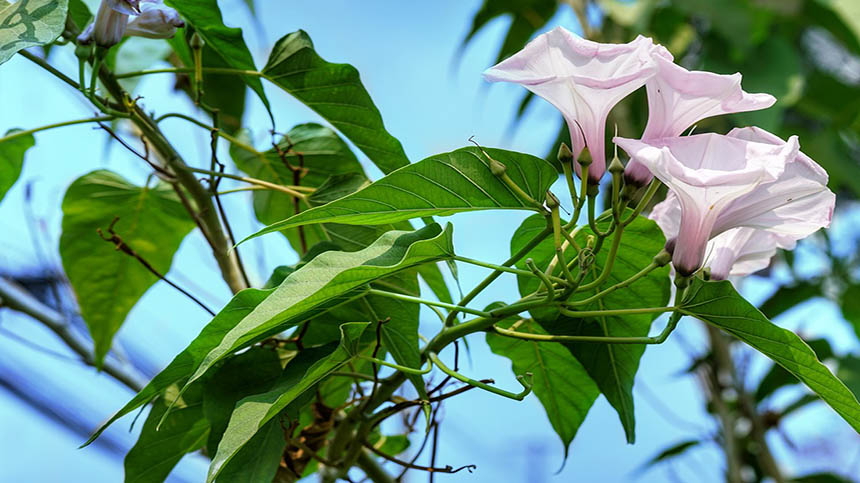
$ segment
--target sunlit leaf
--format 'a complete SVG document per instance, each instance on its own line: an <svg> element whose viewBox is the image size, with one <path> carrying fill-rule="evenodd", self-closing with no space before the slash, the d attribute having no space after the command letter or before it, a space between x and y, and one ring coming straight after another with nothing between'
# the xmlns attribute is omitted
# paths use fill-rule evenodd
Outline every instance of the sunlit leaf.
<svg viewBox="0 0 860 483"><path fill-rule="evenodd" d="M386 174L409 163L400 142L386 131L380 114L360 80L358 71L350 64L336 64L325 61L315 51L311 40L306 32L300 30L284 36L274 46L263 73L267 78L315 111L334 126L367 155L369 159Z"/></svg>
<svg viewBox="0 0 860 483"><path fill-rule="evenodd" d="M118 219L113 228L124 244L162 275L167 275L174 255L185 236L193 229L194 225L174 191L167 185L160 183L153 187L133 185L117 174L107 171L94 171L76 180L68 189L62 204L63 216L59 249L65 271L77 297L81 313L88 326L95 345L95 359L99 365L110 348L113 337L138 299L159 279L138 260L116 247L116 243L103 240L97 230L107 237L114 219Z"/></svg>
<svg viewBox="0 0 860 483"><path fill-rule="evenodd" d="M535 210L534 208L515 194L513 190L489 171L490 160L478 148L470 147L430 157L396 171L353 194L271 225L247 238L250 238L296 226L319 223L373 224L393 223L414 218L430 216L445 216L468 211L495 209ZM507 166L507 173L513 181L535 200L543 200L546 191L557 178L557 173L549 164L539 158L525 154L487 148L486 153Z"/></svg>
<svg viewBox="0 0 860 483"><path fill-rule="evenodd" d="M488 344L493 352L511 360L513 373L520 375L530 371L533 375L533 391L540 401L554 430L560 436L567 457L569 446L590 409L600 392L597 386L577 359L561 344L553 342L539 342L505 337L488 331L486 338ZM517 326L516 331L535 334L547 334L544 330L532 320L526 320ZM499 324L503 328L510 328L516 321L511 318Z"/></svg>
<svg viewBox="0 0 860 483"><path fill-rule="evenodd" d="M683 312L700 319L731 334L766 355L799 379L818 395L850 424L856 431L860 432L860 405L853 393L820 362L811 348L792 332L774 325L753 306L737 293L730 281L712 282L704 282L695 278L683 303Z"/></svg>

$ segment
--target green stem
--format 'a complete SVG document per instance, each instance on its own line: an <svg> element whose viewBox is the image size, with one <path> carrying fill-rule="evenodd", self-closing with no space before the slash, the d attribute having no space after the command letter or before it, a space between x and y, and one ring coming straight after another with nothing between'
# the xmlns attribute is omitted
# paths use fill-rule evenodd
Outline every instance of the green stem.
<svg viewBox="0 0 860 483"><path fill-rule="evenodd" d="M662 344L675 329L682 313L676 312L669 321L664 329L657 336L639 337L621 337L599 336L572 336L525 333L501 328L494 324L491 329L502 336L539 342L582 342L597 343L620 344Z"/></svg>
<svg viewBox="0 0 860 483"><path fill-rule="evenodd" d="M593 281L579 287L579 291L589 290L600 286L608 278L611 273L617 254L620 244L621 237L624 230L624 225L619 225L616 229L613 237L613 241L602 271L598 278Z"/></svg>
<svg viewBox="0 0 860 483"><path fill-rule="evenodd" d="M379 465L375 459L366 451L362 450L358 455L356 460L356 464L365 474L368 479L375 483L395 483L395 480L387 473L383 467Z"/></svg>
<svg viewBox="0 0 860 483"><path fill-rule="evenodd" d="M236 175L192 167L188 166L187 169L192 172L228 178L263 187L272 190L279 191L300 199L304 199L307 195L294 190L288 187L253 178Z"/></svg>
<svg viewBox="0 0 860 483"><path fill-rule="evenodd" d="M560 310L563 315L576 318L588 318L612 316L637 315L642 314L654 314L675 311L685 312L683 310L676 307L643 308L621 309L596 310L592 311L576 311L568 310L562 307Z"/></svg>
<svg viewBox="0 0 860 483"><path fill-rule="evenodd" d="M579 202L575 204L574 212L569 223L564 227L567 231L577 225L583 206L584 206L588 188L588 182L589 164L581 165L581 183L579 197Z"/></svg>
<svg viewBox="0 0 860 483"><path fill-rule="evenodd" d="M655 177L651 182L630 217L624 220L621 225L625 226L628 225L634 221L641 213L656 193L662 183Z"/></svg>
<svg viewBox="0 0 860 483"><path fill-rule="evenodd" d="M645 276L660 266L656 263L653 262L629 278L610 287L590 297L579 300L566 302L565 305L569 307L580 306L588 304L597 300L617 290L628 286Z"/></svg>
<svg viewBox="0 0 860 483"><path fill-rule="evenodd" d="M532 276L532 272L515 268L498 265L461 256L456 255L452 257L454 260L494 270L526 276ZM551 276L550 279L557 283L564 283L564 280L560 278Z"/></svg>
<svg viewBox="0 0 860 483"><path fill-rule="evenodd" d="M572 204L575 210L579 206L579 202L572 171L571 164L568 162L561 162L565 178L567 184L571 199Z"/></svg>
<svg viewBox="0 0 860 483"><path fill-rule="evenodd" d="M460 305L456 305L444 302L429 300L417 297L371 288L367 293L371 295L375 295L410 302L445 308L451 310L456 310L462 312L467 313L481 317L488 317L490 313Z"/></svg>
<svg viewBox="0 0 860 483"><path fill-rule="evenodd" d="M168 118L179 118L185 120L210 131L215 131L218 136L226 140L231 144L246 151L259 156L264 154L253 147L228 134L194 118L180 113L167 113L155 119L157 124Z"/></svg>
<svg viewBox="0 0 860 483"><path fill-rule="evenodd" d="M558 263L561 267L563 275L567 282L568 287L576 281L569 270L567 262L564 255L564 248L562 244L562 235L563 229L560 222L559 206L556 204L551 211L551 221L553 229L555 250Z"/></svg>
<svg viewBox="0 0 860 483"><path fill-rule="evenodd" d="M115 75L115 79L120 79L144 76L151 74L174 73L193 73L195 68L163 68L161 69L154 69L129 72ZM252 76L268 78L267 74L257 71L228 68L206 67L202 67L203 72L218 74L230 74Z"/></svg>
<svg viewBox="0 0 860 483"><path fill-rule="evenodd" d="M527 193L508 176L507 173L502 173L499 177L516 195L525 201L538 211L543 211L543 204L539 202L533 198Z"/></svg>
<svg viewBox="0 0 860 483"><path fill-rule="evenodd" d="M596 194L590 194L588 197L588 222L589 226L594 234L600 238L608 236L612 230L611 226L606 232L601 232L596 223L595 213L596 205Z"/></svg>
<svg viewBox="0 0 860 483"><path fill-rule="evenodd" d="M385 360L369 356L359 354L357 358L368 361L388 367L389 367L408 374L419 375L423 375L429 373L432 369L432 365L430 362L425 369L416 369L400 365L386 361Z"/></svg>
<svg viewBox="0 0 860 483"><path fill-rule="evenodd" d="M546 275L539 269L531 258L525 260L528 267L531 271L531 273L540 279L547 291L546 296L544 300L545 303L551 303L553 300L555 295L555 291L552 283L547 275Z"/></svg>
<svg viewBox="0 0 860 483"><path fill-rule="evenodd" d="M460 381L470 385L514 400L521 401L531 392L532 388L531 378L532 374L527 372L525 375L518 375L517 380L524 387L523 391L516 393L511 392L500 389L470 378L456 372L445 366L434 352L430 352L427 357L444 373Z"/></svg>
<svg viewBox="0 0 860 483"><path fill-rule="evenodd" d="M475 287L458 303L457 307L450 312L446 318L445 326L452 326L455 320L457 313L461 311L463 307L476 297L503 273L501 270L495 270ZM503 263L502 266L509 267L521 259L526 255L552 232L552 227L548 225L545 229L536 235L524 246Z"/></svg>
<svg viewBox="0 0 860 483"><path fill-rule="evenodd" d="M31 129L15 132L4 137L0 138L0 143L6 142L18 137L24 136L38 132L55 128L79 124L111 121L116 118L113 116L100 116L91 118L60 122Z"/></svg>

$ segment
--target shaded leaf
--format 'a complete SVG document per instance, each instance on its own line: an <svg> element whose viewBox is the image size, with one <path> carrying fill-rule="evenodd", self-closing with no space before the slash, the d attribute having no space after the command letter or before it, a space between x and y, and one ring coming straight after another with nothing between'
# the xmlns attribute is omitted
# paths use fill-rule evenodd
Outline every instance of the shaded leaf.
<svg viewBox="0 0 860 483"><path fill-rule="evenodd" d="M540 401L554 430L559 436L564 447L565 458L567 457L569 446L579 428L600 392L597 386L577 359L562 344L551 342L539 342L502 336L488 331L486 338L488 344L493 353L509 358L512 363L512 370L517 376L530 371L533 375L533 391ZM547 334L535 321L528 319L515 328L520 332L539 334ZM508 328L516 322L512 318L500 323L501 327Z"/></svg>
<svg viewBox="0 0 860 483"><path fill-rule="evenodd" d="M701 442L697 440L688 440L690 441L685 441L672 446L662 451L656 455L650 460L643 465L642 470L646 469L658 463L681 455L689 449L698 445Z"/></svg>
<svg viewBox="0 0 860 483"><path fill-rule="evenodd" d="M819 282L807 281L802 281L793 285L780 287L775 293L760 305L759 309L766 317L773 319L787 310L808 300L814 297L822 295L822 288Z"/></svg>
<svg viewBox="0 0 860 483"><path fill-rule="evenodd" d="M853 393L819 361L811 348L792 332L774 325L753 306L737 293L730 281L708 282L694 279L683 302L683 312L702 320L731 334L769 357L799 379L818 395L850 424L856 431L860 432L860 405Z"/></svg>
<svg viewBox="0 0 860 483"><path fill-rule="evenodd" d="M8 141L0 141L0 200L1 202L5 195L18 179L21 173L26 152L35 145L35 140L32 134L18 136ZM8 136L21 131L20 129L11 129L5 134Z"/></svg>
<svg viewBox="0 0 860 483"><path fill-rule="evenodd" d="M220 471L253 436L268 422L294 401L329 374L337 370L354 356L360 339L368 323L349 323L341 326L342 339L339 345L332 345L301 351L297 357L288 363L281 377L275 385L267 392L242 399L237 405L211 464L207 481L213 481Z"/></svg>
<svg viewBox="0 0 860 483"><path fill-rule="evenodd" d="M357 192L340 199L273 224L246 239L296 226L317 223L376 224L393 223L414 218L430 216L445 216L462 212L491 209L511 209L534 210L532 206L521 199L507 185L491 173L489 166L490 162L478 148L470 147L427 158L417 163L401 168ZM507 166L507 175L534 199L543 199L548 188L557 178L556 171L544 161L531 155L488 148L486 153Z"/></svg>
<svg viewBox="0 0 860 483"><path fill-rule="evenodd" d="M350 64L336 64L325 61L315 51L311 40L306 32L299 30L283 37L276 43L265 67L262 72L269 80L289 93L323 117L355 144L385 174L410 163L400 143L386 131L380 114L361 82L358 71Z"/></svg>
<svg viewBox="0 0 860 483"><path fill-rule="evenodd" d="M0 64L4 63L20 50L34 46L47 44L55 40L64 31L67 14L68 0L18 0L10 4L0 4Z"/></svg>
<svg viewBox="0 0 860 483"><path fill-rule="evenodd" d="M283 429L280 422L276 419L272 419L260 428L250 439L222 469L218 477L218 483L267 483L273 481L278 470L286 446L286 442Z"/></svg>
<svg viewBox="0 0 860 483"><path fill-rule="evenodd" d="M174 467L186 453L194 451L204 446L209 432L209 424L203 414L202 403L199 387L192 391L186 391L181 400L175 404L170 414L158 428L159 422L176 395L176 391L156 401L144 424L140 435L136 443L127 454L124 462L126 483L163 482Z"/></svg>
<svg viewBox="0 0 860 483"><path fill-rule="evenodd" d="M759 383L755 393L755 401L759 402L775 392L782 387L800 382L797 378L781 366L775 363ZM824 339L809 340L804 342L811 347L819 360L824 361L835 356L828 341Z"/></svg>
<svg viewBox="0 0 860 483"><path fill-rule="evenodd" d="M133 185L117 174L99 170L80 177L68 188L62 204L63 216L59 249L65 271L77 297L81 313L88 326L94 342L96 363L100 364L109 350L114 335L120 328L128 313L142 295L159 279L133 257L117 249L114 243L103 240L96 231L100 228L106 237L113 220L118 217L114 230L124 243L163 276L168 273L175 253L184 238L194 227L177 195L169 186L161 183L152 188Z"/></svg>

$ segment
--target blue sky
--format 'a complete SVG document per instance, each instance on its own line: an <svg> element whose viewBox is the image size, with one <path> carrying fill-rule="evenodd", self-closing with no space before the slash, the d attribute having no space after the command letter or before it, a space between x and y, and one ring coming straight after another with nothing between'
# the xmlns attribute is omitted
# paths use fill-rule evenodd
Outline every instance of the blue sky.
<svg viewBox="0 0 860 483"><path fill-rule="evenodd" d="M242 27L259 66L265 62L270 44L283 35L300 28L309 33L319 54L331 62L347 62L357 67L390 132L400 139L412 161L464 146L471 135L482 144L542 155L555 136L560 117L546 102L534 102L516 132L509 129L522 92L518 85L487 85L479 74L493 62L508 20L493 21L463 51L460 46L480 1L399 2L391 0L370 2L338 1L257 2L259 23L252 22L241 0L220 1L227 23ZM552 476L562 464L562 448L536 397L519 403L476 390L448 401L440 438L439 465L477 464L475 474L441 475L438 481L631 481L642 463L669 445L714 432L695 378L678 375L689 362L688 350L702 351L702 335L697 321L685 320L667 344L647 348L635 385L638 444L628 446L616 414L601 396L571 446L570 457L560 475ZM143 182L148 172L141 162L107 141L105 134L87 125L37 134L37 146L28 153L22 177L0 206L0 266L21 274L47 263L59 266L56 248L61 222L60 205L65 188L78 176L99 168L113 169L135 182ZM0 481L121 481L122 457L98 445L78 451L81 438L22 403L7 390L0 388L0 461ZM51 333L26 318L0 311L0 374L4 380L26 381L28 388L71 409L93 428L130 398L132 393L94 370L22 344L8 332L54 352L69 354ZM118 336L119 347L158 370L180 351L208 320L206 313L162 284L155 285L136 305ZM93 111L74 92L20 57L0 67L0 131L90 116ZM456 249L460 255L497 262L508 256L508 240L525 215L488 212L453 216ZM185 239L169 275L213 307L223 305L230 297L198 232ZM827 334L842 352L856 346L854 335L846 329L832 303L819 302L798 307L780 322L791 329L803 324L806 333ZM642 474L636 481L665 481L673 471L682 481L720 482L721 457L714 444L702 446L679 464L660 466ZM251 241L242 251L255 279L264 282L273 266L294 262L296 257L277 234ZM805 410L805 423L788 425L796 441L823 441L853 436L849 427L822 406ZM475 378L493 377L501 387L518 388L508 361L491 354L479 334L470 336L471 362L462 370ZM170 75L145 78L136 89L148 111L193 113L191 104L173 93ZM208 134L175 119L167 124L168 134L191 164L208 165ZM267 86L279 130L320 118L287 95ZM238 193L224 198L239 238L256 229L249 197ZM34 211L41 224L46 254L39 256L26 227L24 186L32 182ZM250 96L246 123L262 147L268 138L268 118L256 98ZM516 297L515 279L504 277L475 301L475 306ZM199 456L188 456L172 475L175 481L198 481L205 472L206 462ZM125 418L110 428L107 437L125 449L135 441ZM762 299L774 287L768 282L751 278L744 290L754 299ZM460 280L466 289L484 277L484 269L460 265ZM68 49L55 52L54 63L67 73L75 73L76 61ZM550 23L576 29L573 16L565 12ZM432 316L423 318L425 334L432 334L436 323ZM773 438L777 453L788 455L781 439ZM812 469L827 464L813 458ZM812 256L807 270L818 270ZM753 358L753 371L764 365ZM141 42L123 47L132 51ZM372 177L380 173L368 165Z"/></svg>

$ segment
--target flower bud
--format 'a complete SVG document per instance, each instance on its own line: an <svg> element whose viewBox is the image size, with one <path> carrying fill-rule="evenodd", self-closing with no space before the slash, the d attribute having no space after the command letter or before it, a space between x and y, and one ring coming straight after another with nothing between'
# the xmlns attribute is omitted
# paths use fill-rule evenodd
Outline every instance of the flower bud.
<svg viewBox="0 0 860 483"><path fill-rule="evenodd" d="M111 4L120 2L106 0L101 3L96 15L95 22L89 26L78 38L79 43L86 45L93 41L99 46L106 47L110 47L120 42L125 34L128 23L128 14L124 13L119 9L112 6Z"/></svg>
<svg viewBox="0 0 860 483"><path fill-rule="evenodd" d="M545 200L546 206L552 209L559 207L560 203L558 199L552 192L548 191L547 190Z"/></svg>
<svg viewBox="0 0 860 483"><path fill-rule="evenodd" d="M557 158L560 163L565 164L572 163L573 159L573 154L569 147L566 143L562 142L560 146L558 151Z"/></svg>
<svg viewBox="0 0 860 483"><path fill-rule="evenodd" d="M672 252L665 248L658 253L658 254L653 257L652 261L658 266L662 267L666 265L671 261L672 257ZM674 238L672 242L674 245Z"/></svg>
<svg viewBox="0 0 860 483"><path fill-rule="evenodd" d="M616 155L609 164L608 170L611 174L615 175L620 174L625 170L624 166L620 160Z"/></svg>
<svg viewBox="0 0 860 483"><path fill-rule="evenodd" d="M206 43L201 36L195 31L190 40L189 44L192 49L202 49Z"/></svg>
<svg viewBox="0 0 860 483"><path fill-rule="evenodd" d="M492 158L488 158L490 159L490 169L493 175L497 177L500 177L504 175L506 171L506 166L502 163Z"/></svg>

